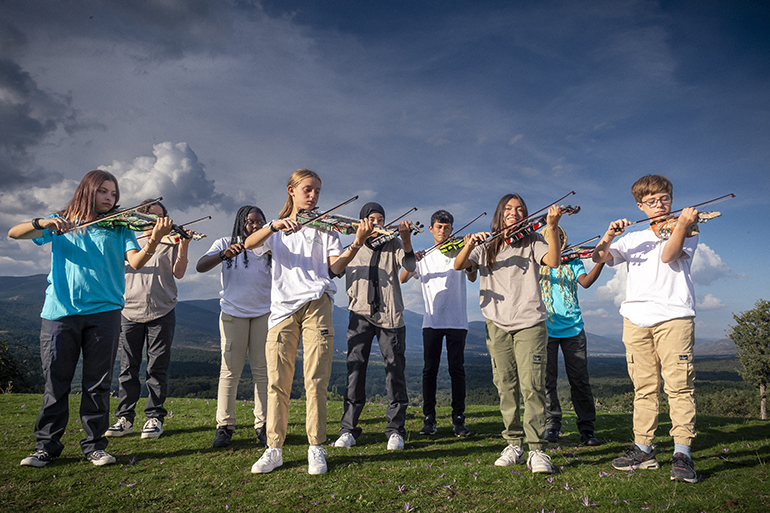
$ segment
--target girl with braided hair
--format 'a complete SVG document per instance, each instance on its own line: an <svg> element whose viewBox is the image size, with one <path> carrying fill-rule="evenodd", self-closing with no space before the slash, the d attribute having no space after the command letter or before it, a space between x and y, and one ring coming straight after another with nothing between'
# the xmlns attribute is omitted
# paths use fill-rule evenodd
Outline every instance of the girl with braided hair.
<svg viewBox="0 0 770 513"><path fill-rule="evenodd" d="M248 354L254 385L254 426L257 440L261 445L266 445L267 371L265 350L271 295L271 256L263 250L247 250L243 244L247 237L265 225L265 216L260 208L246 205L240 208L235 219L232 235L215 241L207 253L199 259L196 266L197 272L207 272L221 264L220 318L221 350L221 362L217 401L217 428L212 447L226 447L230 444L236 421L235 410L238 383Z"/></svg>
<svg viewBox="0 0 770 513"><path fill-rule="evenodd" d="M572 403L578 418L577 425L583 443L590 446L596 446L601 444L594 432L595 406L590 384L587 366L587 348L585 331L577 296L577 286L578 282L584 289L590 287L599 277L604 264L597 264L587 274L581 259L574 259L555 268L540 266L540 283L543 301L547 311L546 325L548 332L546 376L546 430L544 438L550 442L557 442L561 425L562 414L557 392L558 364L558 352L561 347L571 391ZM556 244L562 251L567 248L568 240L566 232L559 226L560 243ZM545 229L541 233L546 241L550 244L550 234Z"/></svg>

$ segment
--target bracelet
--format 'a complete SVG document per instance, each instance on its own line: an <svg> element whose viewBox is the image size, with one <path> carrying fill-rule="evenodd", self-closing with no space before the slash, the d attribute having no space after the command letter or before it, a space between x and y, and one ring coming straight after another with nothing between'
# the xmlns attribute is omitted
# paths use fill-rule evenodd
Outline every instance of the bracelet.
<svg viewBox="0 0 770 513"><path fill-rule="evenodd" d="M141 251L146 252L144 253L150 256L151 256L155 254L155 252L148 252L146 249L147 246L146 246L142 248L141 247Z"/></svg>
<svg viewBox="0 0 770 513"><path fill-rule="evenodd" d="M40 222L41 218L33 218L31 221L31 223L36 230L44 230L44 228L40 225L39 220Z"/></svg>
<svg viewBox="0 0 770 513"><path fill-rule="evenodd" d="M364 246L362 245L357 245L353 243L351 243L350 246L350 248L355 249L360 249Z"/></svg>
<svg viewBox="0 0 770 513"><path fill-rule="evenodd" d="M268 225L269 229L274 233L280 231L273 226L273 221L271 221Z"/></svg>
<svg viewBox="0 0 770 513"><path fill-rule="evenodd" d="M150 237L148 239L148 244L152 243L156 243L157 245L157 241L154 240L150 234Z"/></svg>
<svg viewBox="0 0 770 513"><path fill-rule="evenodd" d="M219 257L221 260L225 260L227 258L224 250L223 250L219 252Z"/></svg>

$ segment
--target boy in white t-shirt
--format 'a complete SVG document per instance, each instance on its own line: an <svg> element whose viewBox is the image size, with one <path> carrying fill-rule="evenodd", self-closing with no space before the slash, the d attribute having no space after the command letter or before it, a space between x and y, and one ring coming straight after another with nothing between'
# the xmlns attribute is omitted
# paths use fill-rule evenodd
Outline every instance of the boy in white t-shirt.
<svg viewBox="0 0 770 513"><path fill-rule="evenodd" d="M594 263L606 262L610 266L625 264L627 269L626 297L619 311L624 318L623 341L626 347L628 368L635 390L633 419L635 443L625 455L612 461L613 467L620 470L660 468L651 446L658 421L661 376L669 399L671 426L670 434L675 443L671 474L672 480L694 483L698 480L690 454L690 444L695 435L694 369L693 364L695 298L690 269L693 255L698 243L697 229L698 211L693 208L684 208L669 239L658 238L653 224L648 230L632 232L613 242L614 238L631 224L626 218L613 221L593 253ZM638 208L653 220L665 219L671 212L673 186L668 179L660 175L646 175L631 186Z"/></svg>
<svg viewBox="0 0 770 513"><path fill-rule="evenodd" d="M468 329L467 314L466 273L471 281L475 281L477 272L458 271L454 269L454 255L447 255L438 249L428 252L422 251L415 253L418 259L416 271L411 273L403 269L400 276L401 283L405 283L415 275L420 281L425 307L422 329L424 352L424 363L422 384L424 424L420 435L432 435L437 432L436 409L436 399L437 377L441 360L442 340L446 338L448 369L451 382L453 432L458 437L466 437L471 434L464 421L466 386L464 364L464 349ZM429 229L433 236L435 247L447 241L453 230L453 217L447 210L439 210L432 215Z"/></svg>

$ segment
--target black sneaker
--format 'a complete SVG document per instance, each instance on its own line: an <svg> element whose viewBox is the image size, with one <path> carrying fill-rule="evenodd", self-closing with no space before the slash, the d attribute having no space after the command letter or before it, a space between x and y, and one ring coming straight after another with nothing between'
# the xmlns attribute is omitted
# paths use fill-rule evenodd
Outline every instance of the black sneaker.
<svg viewBox="0 0 770 513"><path fill-rule="evenodd" d="M213 443L213 447L226 447L230 445L233 431L224 426L222 426L217 428L215 437Z"/></svg>
<svg viewBox="0 0 770 513"><path fill-rule="evenodd" d="M429 415L424 418L424 424L423 428L419 432L420 435L433 435L437 433L437 425L434 415Z"/></svg>
<svg viewBox="0 0 770 513"><path fill-rule="evenodd" d="M39 468L44 466L53 461L55 457L51 455L46 451L38 449L35 453L21 460L20 465L23 466L31 466Z"/></svg>
<svg viewBox="0 0 770 513"><path fill-rule="evenodd" d="M559 439L559 430L558 428L550 427L551 428L547 428L544 435L544 439L549 442L553 443L557 443Z"/></svg>
<svg viewBox="0 0 770 513"><path fill-rule="evenodd" d="M582 443L588 446L597 446L601 445L601 441L596 437L593 431L586 431L581 433L581 439Z"/></svg>
<svg viewBox="0 0 770 513"><path fill-rule="evenodd" d="M264 425L263 426L256 428L255 427L255 432L258 443L265 447L267 447L267 440L266 429Z"/></svg>
<svg viewBox="0 0 770 513"><path fill-rule="evenodd" d="M623 456L617 458L612 461L612 467L618 470L626 470L648 469L659 469L659 464L655 456L654 450L652 450L648 453L646 453L639 448L635 443L628 452Z"/></svg>
<svg viewBox="0 0 770 513"><path fill-rule="evenodd" d="M683 453L674 453L672 460L671 480L692 483L697 483L698 479L692 459Z"/></svg>
<svg viewBox="0 0 770 513"><path fill-rule="evenodd" d="M461 437L465 438L471 436L471 431L465 426L464 422L464 418L462 416L458 416L453 419L453 427L454 433L456 437Z"/></svg>

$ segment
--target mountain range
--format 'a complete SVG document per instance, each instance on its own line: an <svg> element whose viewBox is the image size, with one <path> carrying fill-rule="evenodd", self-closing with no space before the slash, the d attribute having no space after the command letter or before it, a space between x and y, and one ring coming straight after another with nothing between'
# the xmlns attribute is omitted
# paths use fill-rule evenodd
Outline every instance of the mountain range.
<svg viewBox="0 0 770 513"><path fill-rule="evenodd" d="M23 277L0 276L0 338L19 341L26 344L37 343L40 327L40 314L48 282L45 274ZM177 327L174 344L178 346L216 350L219 346L219 336L218 319L220 311L218 298L214 299L180 301L176 307ZM622 341L587 333L589 355L623 355L625 351ZM406 310L404 314L406 326L408 353L422 353L422 339L421 335L422 315ZM736 347L729 339L715 340L696 339L696 354L703 356L735 356ZM466 354L486 354L485 325L484 321L470 321L466 342ZM333 315L335 335L334 350L342 352L347 350L346 335L348 315L346 310L335 306ZM373 344L372 352L378 352L377 345Z"/></svg>

